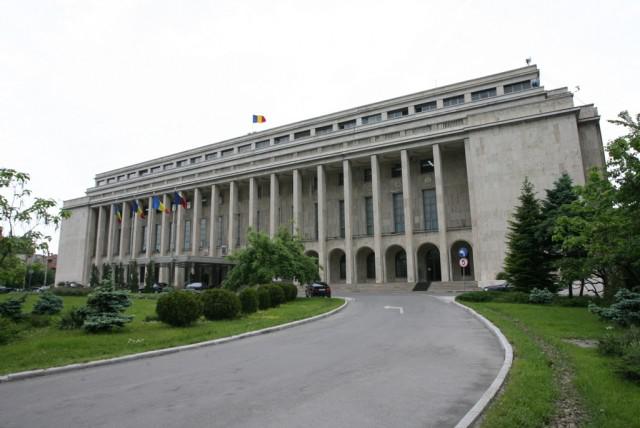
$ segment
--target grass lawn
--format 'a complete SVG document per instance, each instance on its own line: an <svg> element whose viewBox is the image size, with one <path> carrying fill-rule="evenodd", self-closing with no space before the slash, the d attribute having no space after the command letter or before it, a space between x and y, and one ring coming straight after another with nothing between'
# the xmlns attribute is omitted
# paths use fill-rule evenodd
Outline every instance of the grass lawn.
<svg viewBox="0 0 640 428"><path fill-rule="evenodd" d="M596 348L586 348L564 341L570 339L597 340L607 332L608 323L604 323L584 308L486 302L461 302L479 312L499 327L514 347L514 363L503 392L486 411L482 427L544 427L558 417L558 404L573 400L583 415L581 426L621 428L640 427L640 386L620 377L615 371L613 358L600 355ZM574 391L576 396L567 395L567 390ZM566 376L559 376L559 372Z"/></svg>
<svg viewBox="0 0 640 428"><path fill-rule="evenodd" d="M192 326L183 328L172 327L156 321L144 322L146 315L155 315L156 299L139 299L135 298L126 313L134 316L134 320L123 329L114 333L88 334L81 330L58 330L55 319L49 327L29 329L22 333L19 339L8 344L0 346L0 374L4 374L39 368L45 368L100 359L187 344L224 337L269 327L320 314L336 308L343 303L343 299L301 298L274 308L234 320L213 322L202 319ZM87 297L64 297L64 312L74 306L82 306ZM23 308L24 313L30 311L38 296L30 295ZM9 295L2 295L1 300L7 299Z"/></svg>

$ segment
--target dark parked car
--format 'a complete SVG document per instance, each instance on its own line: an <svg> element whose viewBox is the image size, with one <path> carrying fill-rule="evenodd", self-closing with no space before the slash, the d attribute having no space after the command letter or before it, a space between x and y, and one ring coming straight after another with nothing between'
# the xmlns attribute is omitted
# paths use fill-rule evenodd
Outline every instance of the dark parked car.
<svg viewBox="0 0 640 428"><path fill-rule="evenodd" d="M0 286L0 293L8 293L12 291L12 289L4 286Z"/></svg>
<svg viewBox="0 0 640 428"><path fill-rule="evenodd" d="M513 289L513 288L510 284L506 283L498 285L492 285L483 287L483 291L509 291Z"/></svg>
<svg viewBox="0 0 640 428"><path fill-rule="evenodd" d="M154 293L159 293L165 291L169 284L161 282L159 283L155 283L152 285L152 289Z"/></svg>
<svg viewBox="0 0 640 428"><path fill-rule="evenodd" d="M305 286L305 293L306 297L321 296L327 297L331 298L331 290L330 286L326 283L317 281L319 282L314 282Z"/></svg>

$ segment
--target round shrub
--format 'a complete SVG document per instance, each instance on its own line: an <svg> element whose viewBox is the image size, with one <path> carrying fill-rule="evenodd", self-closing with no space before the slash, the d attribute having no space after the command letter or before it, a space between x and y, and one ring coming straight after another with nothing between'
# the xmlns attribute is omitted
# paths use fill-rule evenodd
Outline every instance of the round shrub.
<svg viewBox="0 0 640 428"><path fill-rule="evenodd" d="M483 302L492 301L497 297L497 292L485 291L472 291L470 292L466 292L461 294L456 297L456 300L472 302Z"/></svg>
<svg viewBox="0 0 640 428"><path fill-rule="evenodd" d="M160 321L173 326L187 326L195 322L202 314L202 303L196 294L186 291L174 291L167 294L163 294L158 300L156 307L156 312Z"/></svg>
<svg viewBox="0 0 640 428"><path fill-rule="evenodd" d="M554 294L549 291L550 290L544 289L540 289L534 288L529 295L529 302L535 304L550 304L553 302Z"/></svg>
<svg viewBox="0 0 640 428"><path fill-rule="evenodd" d="M239 315L241 308L241 302L237 295L231 291L224 289L212 289L202 293L203 313L208 320L212 320L233 319Z"/></svg>
<svg viewBox="0 0 640 428"><path fill-rule="evenodd" d="M241 309L243 313L247 314L254 313L258 310L258 294L255 288L246 288L239 293L239 297L241 305Z"/></svg>
<svg viewBox="0 0 640 428"><path fill-rule="evenodd" d="M19 336L20 330L19 326L15 323L6 318L0 317L0 345L6 344L14 340Z"/></svg>
<svg viewBox="0 0 640 428"><path fill-rule="evenodd" d="M282 288L282 289L285 295L285 301L292 301L296 299L297 297L298 292L298 288L293 284L289 283L282 283L278 285Z"/></svg>
<svg viewBox="0 0 640 428"><path fill-rule="evenodd" d="M42 315L54 315L59 313L63 308L63 299L51 293L43 293L40 297L34 306L33 311L32 309L33 314Z"/></svg>
<svg viewBox="0 0 640 428"><path fill-rule="evenodd" d="M75 307L71 308L68 312L64 313L61 318L59 324L59 328L63 330L78 329L82 327L90 311L85 305L81 307Z"/></svg>
<svg viewBox="0 0 640 428"><path fill-rule="evenodd" d="M258 308L261 310L265 310L270 308L271 306L271 300L270 293L267 287L265 286L259 286L256 291L258 300Z"/></svg>
<svg viewBox="0 0 640 428"><path fill-rule="evenodd" d="M271 301L271 307L276 307L285 302L285 296L284 292L281 287L275 284L270 285L266 286L269 292Z"/></svg>

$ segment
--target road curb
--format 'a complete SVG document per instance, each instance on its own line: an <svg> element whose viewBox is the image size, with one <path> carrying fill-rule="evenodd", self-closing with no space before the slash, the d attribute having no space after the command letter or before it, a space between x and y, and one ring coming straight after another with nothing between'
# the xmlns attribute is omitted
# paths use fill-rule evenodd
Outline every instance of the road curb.
<svg viewBox="0 0 640 428"><path fill-rule="evenodd" d="M469 312L483 322L488 329L497 337L504 351L504 360L501 368L493 382L476 403L465 415L454 428L467 428L473 424L483 412L495 396L503 384L512 365L513 359L513 349L509 342L500 330L496 326L483 316L474 310L453 300L453 303Z"/></svg>
<svg viewBox="0 0 640 428"><path fill-rule="evenodd" d="M115 364L185 351L204 347L217 345L242 339L287 329L293 327L325 318L339 312L345 308L351 299L347 298L341 298L345 300L342 305L328 312L311 317L263 329L217 339L185 345L149 351L106 359L93 361L85 363L79 363L56 367L12 373L0 376L0 383L8 382L62 373L90 368Z"/></svg>

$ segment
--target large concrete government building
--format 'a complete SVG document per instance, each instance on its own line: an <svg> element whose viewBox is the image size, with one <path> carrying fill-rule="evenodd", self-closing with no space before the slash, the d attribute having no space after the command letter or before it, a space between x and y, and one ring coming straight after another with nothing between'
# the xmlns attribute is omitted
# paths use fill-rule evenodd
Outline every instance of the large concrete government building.
<svg viewBox="0 0 640 428"><path fill-rule="evenodd" d="M541 85L538 67L530 66L333 113L98 174L84 197L66 201L63 207L72 213L62 224L56 280L88 283L92 265L136 263L142 281L147 263L154 261L156 280L180 287L189 281L199 281L216 287L231 266L226 256L245 244L249 227L272 235L282 226L301 236L308 254L318 257L321 277L330 283L370 289L389 283L413 284L424 281L476 281L478 285L490 284L503 268L508 222L526 176L541 194L565 171L580 185L591 167L604 167L604 156L597 110L593 105L575 106L571 92L564 88L547 90ZM172 205L176 193L185 197L185 205ZM467 268L460 268L461 248L467 259ZM155 210L158 200L171 209ZM137 205L145 216L136 215L131 209Z"/></svg>

